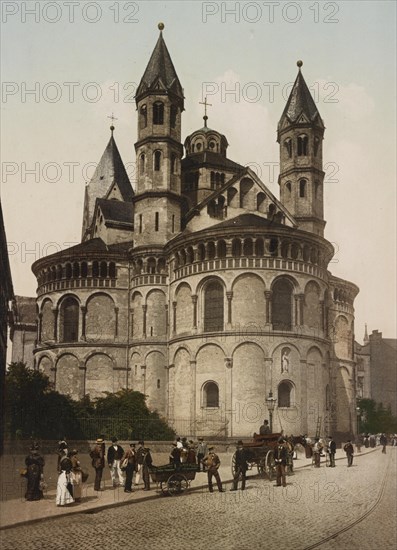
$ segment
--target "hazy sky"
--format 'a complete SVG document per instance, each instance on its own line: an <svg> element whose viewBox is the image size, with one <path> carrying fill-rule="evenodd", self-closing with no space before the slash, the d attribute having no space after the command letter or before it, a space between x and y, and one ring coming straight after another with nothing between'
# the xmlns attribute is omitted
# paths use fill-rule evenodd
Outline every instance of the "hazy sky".
<svg viewBox="0 0 397 550"><path fill-rule="evenodd" d="M329 267L333 274L356 283L361 289L356 301L356 339L362 341L365 322L369 330L380 329L385 337L396 337L396 231L395 100L396 60L395 1L293 2L106 2L64 2L1 2L2 18L1 193L15 294L34 295L36 286L30 267L35 259L80 241L84 187L108 142L111 113L117 117L115 139L133 181L134 177L136 118L133 96L158 37L157 22L165 22L164 37L186 96L182 137L202 126L203 109L199 102L207 94L210 106L208 125L225 134L229 142L228 156L237 162L251 165L277 197L278 155L276 128L297 70L296 61L302 58L304 79L310 87L326 127L324 146L326 238L334 243L337 253Z"/></svg>

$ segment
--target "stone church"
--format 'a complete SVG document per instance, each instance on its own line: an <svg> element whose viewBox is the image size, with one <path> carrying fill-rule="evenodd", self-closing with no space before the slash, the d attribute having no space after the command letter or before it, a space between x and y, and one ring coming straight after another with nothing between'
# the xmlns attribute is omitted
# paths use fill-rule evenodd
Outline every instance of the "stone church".
<svg viewBox="0 0 397 550"><path fill-rule="evenodd" d="M253 171L228 158L228 138L207 124L182 140L183 89L161 32L135 95L138 118L136 149L137 181L133 190L111 129L111 136L93 176L85 190L81 244L36 261L32 268L38 282L37 295L38 334L34 355L34 367L47 374L57 390L77 400L87 394L92 398L127 387L145 393L149 408L158 410L180 434L235 437L251 435L268 416L267 401L273 397L273 430L295 433L346 435L355 432L354 300L359 290L353 283L333 276L327 268L335 250L325 238L323 148L324 124L305 82L301 66L276 130L280 151L279 199L274 196Z"/></svg>

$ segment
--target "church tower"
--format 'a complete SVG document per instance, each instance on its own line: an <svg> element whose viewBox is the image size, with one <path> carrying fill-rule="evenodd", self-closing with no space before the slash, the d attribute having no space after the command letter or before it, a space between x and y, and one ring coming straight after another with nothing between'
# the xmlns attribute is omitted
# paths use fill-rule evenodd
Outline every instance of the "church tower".
<svg viewBox="0 0 397 550"><path fill-rule="evenodd" d="M323 236L325 225L323 207L323 190L324 176L322 154L322 144L325 127L301 71L302 61L297 61L299 71L286 105L278 125L277 140L280 145L280 174L279 178L280 192L280 199L283 205L288 209L298 222L300 229Z"/></svg>
<svg viewBox="0 0 397 550"><path fill-rule="evenodd" d="M135 246L163 245L180 231L181 223L181 160L183 152L181 141L181 114L184 109L184 100L183 91L162 35L164 26L161 22L158 27L160 31L160 35L140 83L135 97L138 113L138 140L135 145L136 153L137 180L134 221Z"/></svg>

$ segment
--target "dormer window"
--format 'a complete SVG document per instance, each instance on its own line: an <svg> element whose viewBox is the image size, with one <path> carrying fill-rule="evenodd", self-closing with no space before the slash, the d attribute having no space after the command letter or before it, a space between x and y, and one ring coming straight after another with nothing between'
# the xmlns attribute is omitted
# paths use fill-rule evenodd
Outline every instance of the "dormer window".
<svg viewBox="0 0 397 550"><path fill-rule="evenodd" d="M153 104L153 124L158 125L163 125L164 121L164 107L163 103L159 102L157 102Z"/></svg>

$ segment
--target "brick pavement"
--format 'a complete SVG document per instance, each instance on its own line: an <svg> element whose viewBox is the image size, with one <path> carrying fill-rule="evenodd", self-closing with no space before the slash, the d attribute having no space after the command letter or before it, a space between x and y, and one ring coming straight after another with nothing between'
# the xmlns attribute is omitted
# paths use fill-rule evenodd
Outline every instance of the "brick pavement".
<svg viewBox="0 0 397 550"><path fill-rule="evenodd" d="M58 549L64 546L64 535L67 531L67 543L79 549L103 547L111 541L111 548L131 540L138 544L149 544L153 550L171 547L175 550L186 547L186 540L195 545L196 550L205 549L210 543L213 548L240 550L263 547L263 540L266 535L266 547L275 544L280 550L287 548L302 549L335 532L336 525L343 526L360 517L364 511L369 510L378 493L382 477L386 470L387 461L395 458L396 450L390 449L386 457L377 450L357 456L353 468L346 468L346 458L337 461L337 467L333 469L323 467L319 469L298 467L294 476L289 477L287 489L275 487L273 483L257 477L250 477L246 492L209 493L207 488L197 489L177 498L160 498L153 492L145 493L145 499L139 499L138 494L128 495L131 505L116 507L110 503L108 510L95 512L99 506L91 506L91 513L79 513L75 515L46 521L46 530L42 529L42 522L0 531L0 539L4 550L15 546L15 541L22 542L26 550L38 548ZM390 523L380 522L376 526L376 536L381 536L382 548L394 548L396 539ZM348 546L323 545L322 548L362 548L349 540ZM224 465L221 473L223 479L230 478L229 465ZM361 537L368 540L364 535L366 522L361 522ZM388 472L395 484L395 468ZM308 461L302 459L296 463L304 466ZM19 503L34 506L41 503ZM387 483L388 491L393 483ZM52 499L52 509L56 508ZM376 548L370 545L363 548Z"/></svg>

